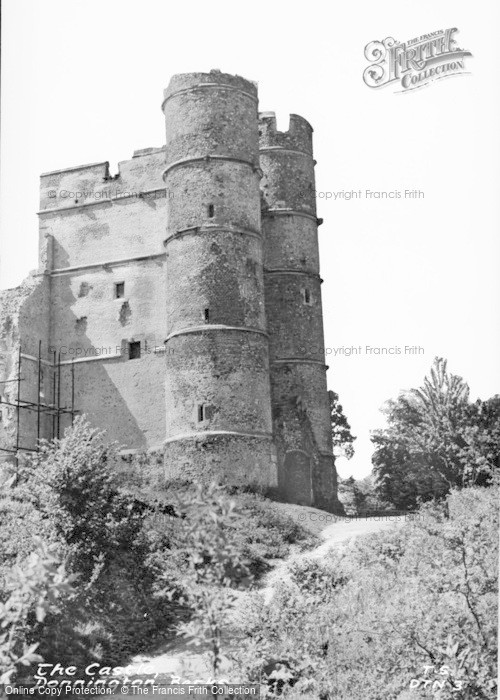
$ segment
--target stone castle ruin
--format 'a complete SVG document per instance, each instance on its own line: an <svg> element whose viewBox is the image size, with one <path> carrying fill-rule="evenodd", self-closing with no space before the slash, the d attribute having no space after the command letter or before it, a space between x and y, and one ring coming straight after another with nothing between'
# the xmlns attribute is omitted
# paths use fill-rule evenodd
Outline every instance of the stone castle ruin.
<svg viewBox="0 0 500 700"><path fill-rule="evenodd" d="M107 162L67 168L41 175L39 268L20 287L0 293L0 391L1 397L0 456L19 449L36 449L38 437L49 438L64 431L77 411L123 446L123 455L146 451L161 453L165 478L216 479L226 483L274 488L282 500L334 510L338 507L324 348L315 194L312 128L304 118L291 114L288 132L278 132L274 113L258 113L257 85L240 77L215 71L174 76L165 92L162 106L166 124L166 146L135 151L132 159L119 163L119 173L111 176Z"/></svg>

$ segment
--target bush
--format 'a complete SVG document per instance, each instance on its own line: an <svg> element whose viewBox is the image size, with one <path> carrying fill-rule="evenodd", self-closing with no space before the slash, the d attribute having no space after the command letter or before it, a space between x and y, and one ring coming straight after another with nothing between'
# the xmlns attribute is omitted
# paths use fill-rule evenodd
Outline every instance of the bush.
<svg viewBox="0 0 500 700"><path fill-rule="evenodd" d="M182 585L183 591L182 602L190 608L190 620L180 625L179 633L187 638L194 645L208 644L214 678L218 674L223 658L222 632L237 601L236 588L247 588L251 582L250 572L233 535L234 526L240 517L233 500L229 499L221 487L213 484L208 487L199 486L189 498L176 504L179 511L187 515L178 521L181 529L185 555L185 564Z"/></svg>
<svg viewBox="0 0 500 700"><path fill-rule="evenodd" d="M231 544L240 554L241 559L245 561L252 576L257 580L271 568L273 560L287 557L294 545L302 549L314 546L317 542L316 538L290 517L276 509L274 503L257 494L244 492L234 488L221 487L221 493L234 503L239 516L231 522L230 533ZM182 520L196 518L197 488L189 483L178 482L165 485L162 492L156 491L152 495L142 494L150 510L144 518L144 526L150 552L149 563L158 572L168 569L172 588L177 587L181 592L186 569L187 553Z"/></svg>
<svg viewBox="0 0 500 700"><path fill-rule="evenodd" d="M28 644L28 635L31 619L35 625L43 622L49 610L57 609L58 603L71 593L74 577L67 575L64 563L61 563L51 547L38 540L37 549L25 560L23 569L14 567L6 578L4 593L5 600L0 604L0 684L14 683L20 665L27 667L43 658L37 653L38 643Z"/></svg>
<svg viewBox="0 0 500 700"><path fill-rule="evenodd" d="M166 590L157 583L157 590L166 593L179 604L184 606L184 614L190 618L180 624L180 630L195 644L207 644L211 656L213 673L217 675L222 657L222 630L228 631L238 597L235 589L245 588L271 567L270 560L287 556L292 545L302 547L314 545L317 540L290 518L276 510L274 504L255 494L213 484L208 487L196 487L190 483L176 482L167 485L163 493L146 496L151 513L144 521L150 554L150 563L157 573L159 580L166 578ZM137 484L132 478L128 484Z"/></svg>
<svg viewBox="0 0 500 700"><path fill-rule="evenodd" d="M61 561L65 561L69 575L77 577L71 594L60 600L58 607L49 610L42 621L29 615L22 633L28 644L37 644L37 651L47 662L74 665L81 669L93 661L111 665L122 665L128 656L153 645L174 632L174 622L196 612L191 583L193 544L193 530L208 533L213 511L206 514L200 504L200 493L189 483L176 483L159 490L157 457L150 455L143 457L140 470L128 468L117 472L115 447L106 444L104 436L80 417L62 439L44 444L40 452L22 465L17 476L5 484L0 496L0 514L3 518L0 534L0 572L6 580L14 566L26 567L31 553L38 547L35 535L39 535ZM270 567L270 560L287 555L292 545L304 546L315 540L291 519L276 513L273 506L259 495L220 488L220 503L234 502L239 517L229 517L223 533L234 562L226 574L231 587L240 586L246 575L245 563L248 559L249 573L259 576ZM228 588L219 581L211 587ZM7 602L6 592L0 602Z"/></svg>
<svg viewBox="0 0 500 700"><path fill-rule="evenodd" d="M65 662L83 668L88 662L105 658L106 663L121 663L125 655L145 647L165 623L167 609L156 600L153 594L154 573L147 561L147 542L143 532L143 516L134 499L117 488L113 466L114 448L105 443L103 434L91 428L83 418L79 418L63 439L44 444L40 452L22 467L16 484L4 491L0 503L0 511L10 516L10 524L0 529L0 549L4 572L16 562L22 565L34 547L34 533L42 534L44 538L65 561L69 572L77 577L74 593L57 612L49 613L42 624L31 627L31 634L39 644L39 651L48 663Z"/></svg>
<svg viewBox="0 0 500 700"><path fill-rule="evenodd" d="M332 551L326 563L312 558L292 571L292 581L281 584L270 605L254 605L248 616L247 635L252 636L237 659L249 678L256 678L273 658L285 663L294 693L312 692L314 697L331 695L340 700L397 700L412 688L423 687L424 680L430 681L441 700L496 697L496 637L498 532L497 490L476 487L453 492L441 503L433 502L422 507L416 518L396 530L359 538L349 545Z"/></svg>

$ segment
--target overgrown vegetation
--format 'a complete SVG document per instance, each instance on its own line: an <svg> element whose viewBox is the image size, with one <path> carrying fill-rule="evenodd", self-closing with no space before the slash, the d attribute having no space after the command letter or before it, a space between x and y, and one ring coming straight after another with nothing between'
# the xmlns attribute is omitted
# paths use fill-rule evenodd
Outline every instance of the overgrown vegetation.
<svg viewBox="0 0 500 700"><path fill-rule="evenodd" d="M198 489L196 485L181 481L171 482L166 485L157 478L161 472L148 454L140 454L130 466L122 470L118 478L122 489L142 505L145 533L150 542L151 561L158 567L167 567L171 577L181 586L185 570L182 565L186 558L185 534L182 519L196 520ZM273 560L285 558L290 552L292 545L304 550L313 547L317 542L316 538L292 518L278 510L272 501L251 490L232 487L222 487L222 494L234 502L237 515L228 526L233 544L246 562L252 576L257 580L271 568Z"/></svg>
<svg viewBox="0 0 500 700"><path fill-rule="evenodd" d="M237 668L244 668L249 678L258 680L268 668L270 691L287 693L287 688L311 698L337 698L341 700L393 700L411 697L459 698L465 700L475 698L496 699L498 511L496 489L473 488L452 492L444 501L423 505L417 517L399 529L359 538L350 546L332 551L327 560L309 559L292 568L292 581L280 585L270 605L255 601L247 617L247 642L237 658ZM434 684L430 694L410 693L410 688L423 687L424 678Z"/></svg>
<svg viewBox="0 0 500 700"><path fill-rule="evenodd" d="M21 682L29 676L31 664L38 660L83 668L94 659L104 665L122 665L128 657L178 632L209 651L214 678L231 654L237 679L264 682L269 695L299 694L312 700L407 700L413 697L470 700L495 698L497 593L498 457L500 450L500 397L471 403L466 382L448 373L445 361L437 359L423 386L388 404L388 429L375 433L374 475L361 480L341 479L339 493L348 515L393 509L417 509L414 519L401 528L361 538L322 557L304 557L290 565L290 576L280 581L269 604L256 588L275 560L316 545L318 541L278 507L259 494L216 485L197 487L188 483L163 484L154 455L140 455L133 464L117 473L115 449L81 417L62 440L47 444L4 483L0 495L0 575L4 583L0 598L0 671L10 681ZM332 423L338 423L337 446L352 454L352 435L336 396L332 396ZM229 654L224 634L244 637L238 652Z"/></svg>
<svg viewBox="0 0 500 700"><path fill-rule="evenodd" d="M238 539L233 536L236 524L241 516L237 511L235 501L228 498L222 487L212 484L208 488L198 487L195 494L176 503L177 510L185 515L179 521L182 536L184 557L181 586L182 590L181 600L191 611L190 619L180 624L178 632L196 646L208 645L213 677L217 679L224 657L222 635L229 615L234 608L238 599L238 591L249 587L252 579L248 566L249 562L244 559ZM168 589L171 582L167 581Z"/></svg>
<svg viewBox="0 0 500 700"><path fill-rule="evenodd" d="M9 571L4 583L5 599L0 605L0 684L7 684L11 682L19 665L26 667L44 659L36 653L39 643L28 644L29 618L39 623L43 622L49 609L56 610L60 599L72 592L72 583L75 577L67 575L64 563L60 562L52 547L47 546L42 540L38 540L36 549L23 564L22 568L17 566Z"/></svg>
<svg viewBox="0 0 500 700"><path fill-rule="evenodd" d="M73 589L60 599L58 607L50 609L42 621L26 617L27 639L38 642L37 652L48 662L83 667L92 660L120 663L125 653L140 649L148 638L153 638L161 632L158 624L168 613L168 609L154 595L154 572L149 563L142 516L133 499L116 488L111 461L114 449L105 443L101 434L80 418L62 440L44 444L40 452L21 466L16 481L4 487L0 501L0 559L3 575L7 577L14 564L25 568L30 555L36 548L36 537L41 536L74 579Z"/></svg>
<svg viewBox="0 0 500 700"><path fill-rule="evenodd" d="M291 519L277 513L266 499L251 493L231 493L221 488L217 493L218 507L210 490L202 497L191 484L173 484L159 492L134 492L134 480L118 476L114 468L115 448L106 443L103 434L91 428L84 419L78 419L62 440L44 444L41 452L21 465L16 476L4 482L0 497L0 574L4 580L10 580L15 566L29 572L31 558L39 546L39 537L50 547L51 562L62 562L73 585L70 589L44 588L47 576L32 584L57 594L58 601L37 618L36 589L16 617L17 633L21 644L37 644L37 653L48 663L74 665L81 670L92 660L108 665L121 665L127 657L157 643L168 634L172 635L179 620L191 614L196 621L197 606L191 574L204 570L192 564L201 539L209 547L207 523L214 519L223 525L210 551L220 548L223 537L234 564L229 578L232 588L241 584L241 571L248 565L248 573L257 578L270 567L269 560L288 555L290 545L311 546L315 539ZM9 652L10 667L5 657L2 669L22 680L27 671L19 666L24 653L16 655ZM9 587L5 585L0 604L12 608ZM135 486L144 477L136 475Z"/></svg>

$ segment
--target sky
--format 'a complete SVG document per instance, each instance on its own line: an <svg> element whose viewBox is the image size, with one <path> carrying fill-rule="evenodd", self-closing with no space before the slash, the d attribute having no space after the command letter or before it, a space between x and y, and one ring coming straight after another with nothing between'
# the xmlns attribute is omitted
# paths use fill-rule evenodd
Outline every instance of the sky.
<svg viewBox="0 0 500 700"><path fill-rule="evenodd" d="M2 20L0 289L16 286L37 264L39 174L43 172L108 159L112 172L137 149L165 144L161 94L174 73L218 69L258 81L260 111L276 111L279 129L287 129L289 113L304 115L314 127L318 213L325 221L319 230L328 386L337 392L356 437L353 460L338 460L339 475L361 477L371 471L370 431L384 426L383 403L403 389L420 385L435 356L447 357L450 370L468 380L473 399L500 393L499 255L500 115L499 53L497 48L500 5L494 0L422 0L417 4L402 0L375 3L267 2L238 3L221 0L184 2L111 0L4 0ZM458 28L457 44L473 54L466 61L467 74L436 81L421 89L398 93L392 85L372 90L363 81L365 45L390 36L401 42L446 28ZM366 192L401 192L401 198L366 198ZM347 199L327 194L361 190L362 197ZM404 190L418 190L423 196L405 199ZM415 353L405 352L405 346L421 348Z"/></svg>

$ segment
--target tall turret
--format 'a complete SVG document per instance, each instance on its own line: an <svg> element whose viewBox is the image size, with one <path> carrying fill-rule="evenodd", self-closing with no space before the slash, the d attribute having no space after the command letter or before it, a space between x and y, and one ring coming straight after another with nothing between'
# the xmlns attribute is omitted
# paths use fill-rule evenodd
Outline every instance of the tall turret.
<svg viewBox="0 0 500 700"><path fill-rule="evenodd" d="M163 106L166 122L166 166L164 178L166 188L172 195L167 202L166 265L166 425L165 462L167 476L207 481L214 478L228 483L275 486L277 482L276 460L273 452L268 339L265 312L263 273L263 250L260 213L257 90L254 84L239 77L214 71L174 76L166 90Z"/></svg>
<svg viewBox="0 0 500 700"><path fill-rule="evenodd" d="M264 271L267 319L270 343L272 402L275 441L277 448L280 492L288 501L315 505L332 510L338 509L336 474L333 455L329 404L327 391L319 264L313 153L312 148L312 126L302 117L292 114L288 132L277 132L275 113L262 113L259 120L262 205L262 227L264 238Z"/></svg>

